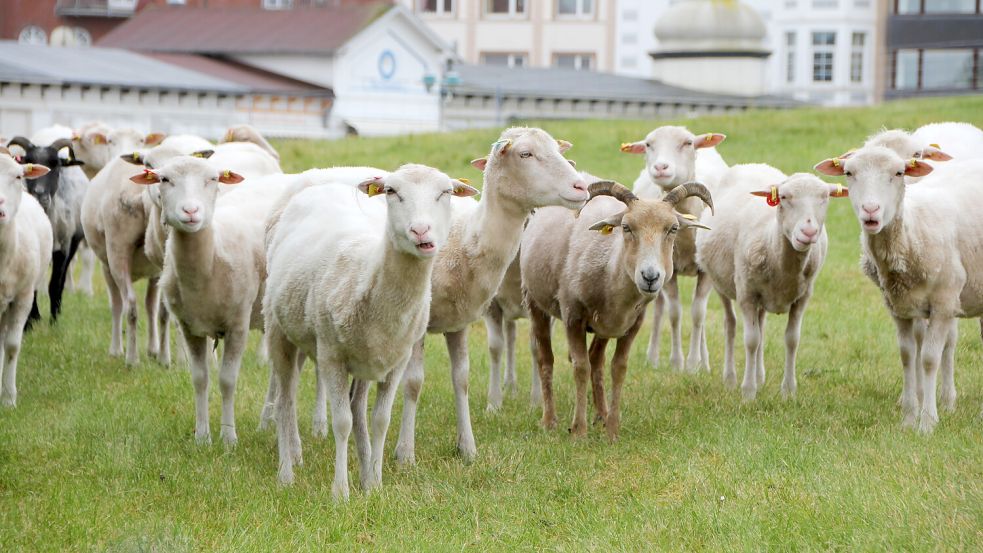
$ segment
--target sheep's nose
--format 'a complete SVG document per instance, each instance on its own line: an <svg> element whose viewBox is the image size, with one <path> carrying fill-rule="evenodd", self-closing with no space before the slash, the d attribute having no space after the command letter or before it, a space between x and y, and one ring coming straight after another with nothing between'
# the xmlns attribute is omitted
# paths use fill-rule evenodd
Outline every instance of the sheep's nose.
<svg viewBox="0 0 983 553"><path fill-rule="evenodd" d="M410 226L410 233L418 239L422 239L430 231L431 227L430 225L422 224L415 224Z"/></svg>
<svg viewBox="0 0 983 553"><path fill-rule="evenodd" d="M641 275L645 282L649 287L653 286L661 278L661 274L653 269L649 268L642 271Z"/></svg>
<svg viewBox="0 0 983 553"><path fill-rule="evenodd" d="M584 180L576 180L572 185L572 187L576 190L583 192L587 192L587 186Z"/></svg>
<svg viewBox="0 0 983 553"><path fill-rule="evenodd" d="M818 228L811 226L807 226L800 229L803 235L808 238L813 238L818 232Z"/></svg>
<svg viewBox="0 0 983 553"><path fill-rule="evenodd" d="M869 214L875 214L879 209L879 205L874 203L862 203L862 209Z"/></svg>
<svg viewBox="0 0 983 553"><path fill-rule="evenodd" d="M5 198L1 197L0 198L0 205L4 204L5 200Z"/></svg>
<svg viewBox="0 0 983 553"><path fill-rule="evenodd" d="M664 162L659 162L654 164L654 168L659 171L664 171L668 169L669 168L669 164Z"/></svg>
<svg viewBox="0 0 983 553"><path fill-rule="evenodd" d="M186 214L191 215L198 213L199 209L199 207L183 207L182 209Z"/></svg>

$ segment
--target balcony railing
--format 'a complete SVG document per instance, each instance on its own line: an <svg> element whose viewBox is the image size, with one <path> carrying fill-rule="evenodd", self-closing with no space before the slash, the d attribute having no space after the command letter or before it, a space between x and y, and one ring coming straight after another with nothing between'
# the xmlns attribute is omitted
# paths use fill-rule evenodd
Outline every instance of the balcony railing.
<svg viewBox="0 0 983 553"><path fill-rule="evenodd" d="M58 16L79 17L129 17L134 15L138 0L58 0L54 11Z"/></svg>

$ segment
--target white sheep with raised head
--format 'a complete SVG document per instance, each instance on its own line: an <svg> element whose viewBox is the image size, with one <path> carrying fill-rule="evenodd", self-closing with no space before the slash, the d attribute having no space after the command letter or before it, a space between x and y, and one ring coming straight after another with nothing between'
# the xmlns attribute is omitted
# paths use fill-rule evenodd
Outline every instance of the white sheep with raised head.
<svg viewBox="0 0 983 553"><path fill-rule="evenodd" d="M52 232L50 223L44 211L35 198L26 192L24 181L40 177L48 173L48 167L36 164L18 164L8 153L6 149L0 148L0 375L0 406L15 407L17 398L16 374L23 335L38 290L43 284L52 249Z"/></svg>
<svg viewBox="0 0 983 553"><path fill-rule="evenodd" d="M694 134L682 126L662 126L653 130L641 141L623 144L620 151L633 154L645 154L645 165L633 186L633 190L640 198L659 198L678 185L697 180L713 191L721 174L729 168L715 149L727 137L719 133ZM681 371L684 366L681 326L681 308L677 280L679 275L697 277L691 310L694 321L705 317L706 305L711 286L696 262L695 236L692 232L680 236L674 246L674 275L654 303L652 328L647 353L650 363L657 367L659 358L661 324L664 308L668 302L671 335L670 368ZM694 324L694 332L691 336L686 365L687 370L695 371L701 368L709 371L709 361L705 333L696 333ZM698 199L691 198L679 206L679 211L700 218L705 208Z"/></svg>
<svg viewBox="0 0 983 553"><path fill-rule="evenodd" d="M584 436L587 431L587 383L590 376L597 419L605 423L608 436L613 440L619 433L621 393L626 373L630 348L643 320L645 307L656 297L673 274L673 247L678 235L700 226L675 209L689 198L695 196L712 208L712 199L706 187L698 183L687 183L672 190L661 199L640 199L624 186L610 181L589 184L591 199L578 215L560 208L546 208L535 211L522 238L520 261L523 293L532 323L543 398L542 424L548 429L556 426L553 392L553 357L550 331L552 318L560 320L564 326L576 384L576 401L571 431L574 436ZM606 405L603 381L604 353L608 340L618 340L611 364L612 384L610 408ZM594 333L594 340L588 350L587 333Z"/></svg>
<svg viewBox="0 0 983 553"><path fill-rule="evenodd" d="M901 406L903 427L916 427L922 432L931 432L938 422L936 379L939 372L952 374L957 336L957 318L983 317L983 252L978 213L970 207L983 204L983 159L949 162L934 169L925 160L903 159L890 149L873 146L854 151L847 159L831 158L817 164L816 170L827 175L845 176L850 189L850 200L862 230L861 241L863 264L874 267L874 275L896 327L904 378ZM955 406L955 385L943 382L942 406L950 410ZM905 186L905 176L926 177L916 186ZM918 374L923 373L923 386L918 385ZM924 336L917 328L924 325Z"/></svg>
<svg viewBox="0 0 983 553"><path fill-rule="evenodd" d="M278 380L276 419L280 463L279 480L286 485L294 480L293 465L301 463L301 446L296 417L296 397L299 366L305 356L314 359L328 390L335 441L335 474L332 488L335 498L346 499L349 493L347 461L348 439L354 424L362 487L369 490L381 484L382 453L396 391L413 348L426 331L431 294L431 274L440 251L446 246L452 223L451 197L474 195L477 190L431 167L407 164L391 174L364 181L354 188L344 183L302 187L270 221L267 256L269 272L263 306L271 362ZM370 381L378 381L375 407L373 411L371 443L366 422L367 394L364 388ZM354 397L349 396L355 378Z"/></svg>
<svg viewBox="0 0 983 553"><path fill-rule="evenodd" d="M728 208L701 220L712 229L701 232L697 238L697 260L712 282L723 304L725 327L725 358L723 378L726 385L734 387L737 383L734 361L734 345L736 322L732 302L736 302L743 316L746 360L742 390L745 400L753 400L765 380L763 339L766 313L789 313L785 334L785 370L781 390L783 397L794 397L797 387L795 368L803 316L813 290L813 283L824 262L828 246L827 234L824 225L830 198L845 197L848 191L842 186L829 184L812 175L799 173L788 176L773 167L763 164L736 165L723 174L715 199Z"/></svg>

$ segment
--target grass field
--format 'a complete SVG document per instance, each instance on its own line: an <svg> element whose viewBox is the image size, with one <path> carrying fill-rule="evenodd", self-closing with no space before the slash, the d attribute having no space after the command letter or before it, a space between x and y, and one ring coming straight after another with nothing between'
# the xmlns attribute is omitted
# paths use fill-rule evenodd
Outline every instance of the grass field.
<svg viewBox="0 0 983 553"><path fill-rule="evenodd" d="M718 299L712 299L707 324L713 375L688 376L649 366L644 357L646 337L635 343L626 385L620 441L611 445L598 427L584 440L572 440L564 429L572 411L573 385L561 338L557 340L557 403L562 431L544 432L528 404L529 364L525 323L518 333L520 396L507 400L500 414L486 414L487 358L483 325L475 324L471 333L471 408L479 453L476 462L465 466L455 454L454 408L443 339L428 340L427 375L418 418L417 466L403 469L391 461L401 404L397 402L387 449L383 491L366 497L356 489L347 505L332 502L333 442L310 439L313 380L305 370L299 411L305 463L290 490L278 487L275 435L255 431L268 374L250 348L242 368L237 399L239 447L227 452L218 440L219 394L213 380L211 409L215 446L194 445L192 391L188 371L178 364L168 369L147 360L141 335L142 364L132 369L107 355L111 321L104 291L92 298L70 293L59 325L43 324L27 336L20 364L18 408L0 411L0 551L285 551L322 549L458 550L462 549L651 550L983 550L983 350L976 321L963 321L957 356L958 410L943 416L933 436L901 431L897 400L902 380L892 324L875 287L859 273L859 228L847 201L836 201L829 215L830 253L805 318L798 363L799 399L786 403L778 397L783 351L784 316L769 316L766 351L768 381L756 402L742 405L739 393L722 387L722 319ZM815 162L856 145L881 126L910 128L936 120L964 120L983 126L983 97L893 103L870 109L763 112L686 120L692 131L727 133L719 150L730 163L764 161L788 172L809 171ZM410 161L438 166L454 176L479 177L467 162L486 153L497 130L384 139L352 139L329 143L293 141L277 143L289 171L317 166L370 164L389 169ZM630 184L641 167L641 158L618 153L619 143L641 138L656 121L542 122L547 131L576 145L568 154L583 169ZM684 298L691 297L692 282L685 282ZM352 483L358 482L352 451Z"/></svg>

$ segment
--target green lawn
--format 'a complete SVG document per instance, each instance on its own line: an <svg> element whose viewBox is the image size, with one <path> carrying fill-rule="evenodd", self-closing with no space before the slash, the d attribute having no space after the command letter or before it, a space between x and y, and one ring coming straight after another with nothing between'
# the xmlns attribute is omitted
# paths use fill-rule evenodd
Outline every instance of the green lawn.
<svg viewBox="0 0 983 553"><path fill-rule="evenodd" d="M310 439L313 380L305 370L299 411L305 460L291 489L278 487L275 435L255 431L268 374L250 349L244 362L237 396L239 447L227 452L217 438L220 396L213 380L211 409L215 446L194 445L192 387L185 367L164 368L146 359L144 334L140 339L143 362L132 370L107 355L111 320L104 291L93 298L68 294L62 319L55 328L44 323L27 336L20 364L18 408L0 411L0 550L292 551L320 548L639 550L981 550L983 544L983 424L978 417L983 396L983 350L976 321L963 321L957 354L959 405L928 437L901 430L897 405L902 378L893 327L876 289L859 271L859 228L847 201L836 201L829 215L830 252L805 319L798 363L798 400L784 403L778 396L783 353L784 316L769 317L766 353L768 381L756 402L743 405L739 393L722 387L722 319L718 300L711 299L708 328L713 375L686 376L646 365L644 337L635 344L626 386L620 442L608 443L600 427L578 442L566 434L573 398L572 378L558 332L557 400L562 431L544 432L525 398L530 376L525 323L519 330L520 397L507 399L501 414L486 414L487 359L483 325L475 324L471 334L471 407L479 454L474 464L464 465L455 454L454 411L446 351L440 338L428 340L427 375L418 419L417 466L403 469L391 461L401 404L397 402L389 439L383 491L366 497L355 488L347 505L331 501L333 442ZM768 162L787 172L806 171L823 158L843 152L882 127L914 127L931 121L962 120L983 126L983 97L890 103L874 109L761 112L686 120L692 131L727 133L719 150L729 162ZM405 162L421 162L479 181L467 161L485 154L497 131L331 142L279 141L286 169L367 164L391 169ZM639 139L659 122L651 121L540 123L555 136L575 143L569 154L583 170L631 184L641 166L641 158L618 153L619 143ZM683 297L690 298L693 282L686 280ZM358 483L352 451L352 483Z"/></svg>

